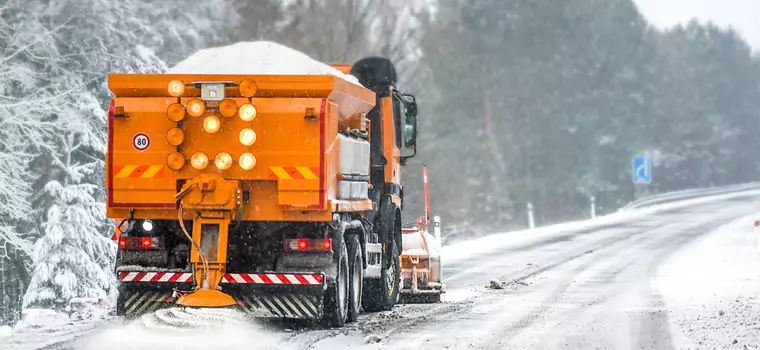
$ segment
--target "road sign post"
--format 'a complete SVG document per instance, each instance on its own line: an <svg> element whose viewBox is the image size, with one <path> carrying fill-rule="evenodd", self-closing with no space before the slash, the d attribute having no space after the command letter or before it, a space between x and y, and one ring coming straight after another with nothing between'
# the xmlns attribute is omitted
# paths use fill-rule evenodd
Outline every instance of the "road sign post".
<svg viewBox="0 0 760 350"><path fill-rule="evenodd" d="M652 178L651 163L648 157L642 156L637 157L633 158L632 171L634 184L650 184Z"/></svg>

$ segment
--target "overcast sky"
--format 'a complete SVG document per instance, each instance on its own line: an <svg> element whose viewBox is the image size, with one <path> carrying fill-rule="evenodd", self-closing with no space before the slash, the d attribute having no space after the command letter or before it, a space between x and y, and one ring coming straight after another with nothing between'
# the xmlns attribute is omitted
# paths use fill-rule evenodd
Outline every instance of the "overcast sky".
<svg viewBox="0 0 760 350"><path fill-rule="evenodd" d="M643 14L654 24L660 27L667 27L686 22L693 18L703 21L711 21L721 26L732 26L744 37L748 40L755 50L760 50L760 0L635 0Z"/></svg>

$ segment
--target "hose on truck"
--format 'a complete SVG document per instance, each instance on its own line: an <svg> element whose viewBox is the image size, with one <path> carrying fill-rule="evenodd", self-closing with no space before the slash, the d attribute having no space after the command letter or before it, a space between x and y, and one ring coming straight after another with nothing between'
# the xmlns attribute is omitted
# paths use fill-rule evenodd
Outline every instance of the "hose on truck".
<svg viewBox="0 0 760 350"><path fill-rule="evenodd" d="M189 193L189 189L193 187L188 187L187 189L180 192L175 195L176 201L177 199L179 205L178 216L179 223L182 230L184 234L190 241L199 253L201 260L203 264L203 281L204 285L200 286L195 285L197 289L199 287L201 288L208 285L208 261L204 253L198 244L192 238L192 237L187 230L184 224L182 201L182 198ZM195 271L193 265L193 276Z"/></svg>

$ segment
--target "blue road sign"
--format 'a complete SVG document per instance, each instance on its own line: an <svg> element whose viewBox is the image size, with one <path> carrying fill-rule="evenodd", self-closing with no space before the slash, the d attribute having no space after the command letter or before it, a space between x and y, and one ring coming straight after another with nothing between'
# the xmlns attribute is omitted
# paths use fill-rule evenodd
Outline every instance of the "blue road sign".
<svg viewBox="0 0 760 350"><path fill-rule="evenodd" d="M651 173L651 164L648 158L643 156L633 158L633 182L636 184L647 184L651 183L652 174Z"/></svg>

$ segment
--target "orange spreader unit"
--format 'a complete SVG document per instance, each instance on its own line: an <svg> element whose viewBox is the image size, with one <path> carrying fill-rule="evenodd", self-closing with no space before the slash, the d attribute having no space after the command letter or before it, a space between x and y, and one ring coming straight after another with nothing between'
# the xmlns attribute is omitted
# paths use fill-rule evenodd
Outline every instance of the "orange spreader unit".
<svg viewBox="0 0 760 350"><path fill-rule="evenodd" d="M375 93L360 86L334 76L277 76L137 74L110 74L109 89L115 94L109 113L109 138L107 156L107 209L109 217L147 219L176 217L178 205L174 196L184 183L204 174L218 175L225 179L240 181L240 189L250 196L251 203L235 213L237 219L249 221L330 221L332 211L366 208L369 200L357 200L351 203L335 200L338 177L338 133L354 122L356 116L369 111L375 104ZM202 84L218 83L217 96L223 95L223 100L215 100L213 96L203 96ZM167 87L173 81L181 81L185 86L179 97L172 96Z"/></svg>
<svg viewBox="0 0 760 350"><path fill-rule="evenodd" d="M189 260L193 267L194 286L192 292L180 294L176 304L195 307L223 307L237 305L239 301L221 291L221 283L227 271L229 228L232 220L251 222L298 221L324 222L331 220L335 211L365 209L372 204L368 198L335 201L338 182L340 131L353 124L353 116L367 112L375 105L375 96L372 91L333 76L154 75L111 74L108 87L114 94L109 111L107 166L107 216L114 218L162 220L176 218L185 236L192 246ZM191 231L184 226L184 220L193 220Z"/></svg>

